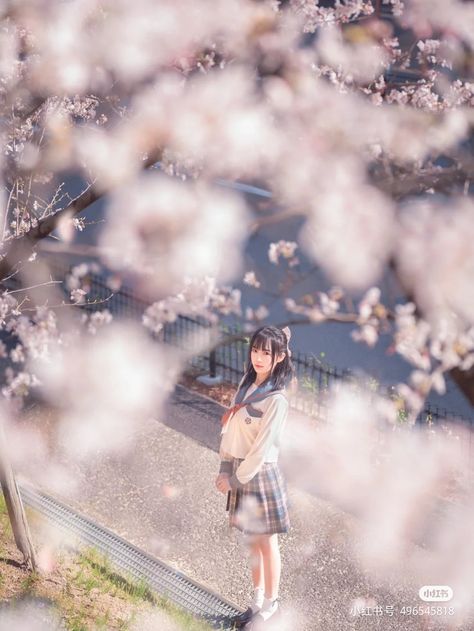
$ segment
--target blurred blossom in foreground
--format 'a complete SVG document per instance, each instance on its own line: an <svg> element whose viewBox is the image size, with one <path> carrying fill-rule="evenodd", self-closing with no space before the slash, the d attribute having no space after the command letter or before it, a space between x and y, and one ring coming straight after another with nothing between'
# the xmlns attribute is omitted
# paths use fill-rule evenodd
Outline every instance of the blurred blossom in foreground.
<svg viewBox="0 0 474 631"><path fill-rule="evenodd" d="M33 598L17 604L13 607L0 610L0 631L59 631L64 628L52 604L45 600L38 598Z"/></svg>
<svg viewBox="0 0 474 631"><path fill-rule="evenodd" d="M334 282L350 289L365 289L378 280L392 249L393 215L390 201L372 187L361 183L357 185L348 178L347 173L335 166L332 173L330 185L315 198L309 218L302 230L300 237L302 245L311 257L317 261Z"/></svg>
<svg viewBox="0 0 474 631"><path fill-rule="evenodd" d="M163 611L155 611L151 613L139 613L130 627L130 631L181 631L184 627L180 624L176 622ZM299 627L294 623L297 619L301 619L301 615L297 618L295 614L286 606L284 611L279 617L279 619L275 624L271 624L274 631L293 631Z"/></svg>
<svg viewBox="0 0 474 631"><path fill-rule="evenodd" d="M273 125L271 113L257 97L251 75L243 69L231 69L216 75L212 74L204 77L198 76L189 85L187 89L175 103L171 113L174 126L171 130L172 146L179 152L202 159L208 173L217 173L240 177L244 175L252 177L269 163L273 162L278 154L281 140Z"/></svg>
<svg viewBox="0 0 474 631"><path fill-rule="evenodd" d="M157 611L152 613L142 613L137 616L130 627L130 631L155 631L158 629L161 631L179 631L183 628L163 611Z"/></svg>
<svg viewBox="0 0 474 631"><path fill-rule="evenodd" d="M41 377L46 398L59 412L60 419L58 439L67 453L79 458L89 456L98 452L125 451L130 447L137 426L158 410L172 386L179 366L178 352L171 353L150 341L144 330L132 324L111 324L100 336L79 338L68 347L63 349L51 362L38 364L37 369Z"/></svg>
<svg viewBox="0 0 474 631"><path fill-rule="evenodd" d="M202 278L185 278L181 290L175 295L153 303L145 311L142 317L142 321L145 326L155 333L159 333L163 328L165 324L174 322L179 315L198 315L215 324L219 321L218 314L226 315L233 313L237 315L241 315L241 308L240 304L241 294L240 290L227 287L218 287L214 278L210 277ZM189 338L189 346L192 347L192 340ZM205 339L205 334L200 336L201 340ZM205 350L203 345L201 350Z"/></svg>
<svg viewBox="0 0 474 631"><path fill-rule="evenodd" d="M328 421L315 430L302 425L288 435L288 477L291 482L335 500L338 504L355 512L359 518L360 541L354 552L365 569L388 583L395 573L401 578L412 577L421 584L449 584L454 591L453 605L461 617L467 615L474 602L472 590L474 583L474 541L471 535L474 524L474 498L465 451L469 438L468 429L453 425L444 430L439 428L410 429L395 425L396 409L393 403L376 396L354 393L349 386L343 386L328 400ZM445 495L455 496L455 503L444 502L445 513L440 515L436 511ZM412 546L421 536L428 541L428 551Z"/></svg>
<svg viewBox="0 0 474 631"><path fill-rule="evenodd" d="M335 68L342 69L343 73L358 81L369 82L373 80L382 73L389 60L388 52L368 37L368 33L362 29L358 29L359 39L350 44L344 41L341 30L338 26L324 28L320 32L316 46L323 63L328 63Z"/></svg>
<svg viewBox="0 0 474 631"><path fill-rule="evenodd" d="M83 542L75 535L52 521L45 519L37 519L34 524L34 540L37 551L37 559L42 573L47 574L54 571L60 563L65 551L80 550L85 547ZM64 497L68 496L65 492Z"/></svg>
<svg viewBox="0 0 474 631"><path fill-rule="evenodd" d="M116 130L104 130L93 126L76 130L75 140L77 156L80 163L85 166L85 172L87 176L97 180L94 184L98 190L106 190L110 187L118 186L140 171L142 164L142 157L137 146L139 140L136 136L132 125L122 125Z"/></svg>
<svg viewBox="0 0 474 631"><path fill-rule="evenodd" d="M405 289L410 293L426 319L439 334L445 329L447 335L459 333L468 325L474 324L474 287L472 281L474 274L474 203L466 198L454 199L447 208L445 202L437 204L427 201L413 202L405 209L400 222L396 260L397 267Z"/></svg>
<svg viewBox="0 0 474 631"><path fill-rule="evenodd" d="M145 274L148 284L158 291L171 293L179 289L185 277L200 278L214 275L219 282L232 279L240 269L240 251L246 234L247 210L241 198L209 189L202 185L185 184L160 175L149 174L138 179L136 183L113 195L108 210L107 224L101 237L101 243L106 261L114 268L125 269Z"/></svg>
<svg viewBox="0 0 474 631"><path fill-rule="evenodd" d="M98 91L106 91L111 84L116 82L130 86L178 60L192 55L214 31L224 27L224 11L216 12L213 8L217 1L203 0L197 4L191 0L180 0L179 4L171 0L138 0L132 5L124 0L83 0L79 3L48 2L22 3L29 9L22 11L22 17L34 40L37 53L32 69L32 77L35 86L42 93L61 91L86 92L89 86ZM14 52L17 42L13 38L8 47Z"/></svg>
<svg viewBox="0 0 474 631"><path fill-rule="evenodd" d="M403 22L407 25L412 27L417 32L431 33L439 29L454 33L463 38L472 46L474 46L474 9L471 3L460 0L412 0L409 2L405 2L406 9L403 14Z"/></svg>
<svg viewBox="0 0 474 631"><path fill-rule="evenodd" d="M28 480L34 480L36 485L47 488L52 492L62 495L73 494L77 488L78 480L73 471L69 469L63 464L55 460L52 456L53 448L46 419L41 418L39 422L44 426L40 429L27 422L19 422L14 418L8 418L6 425L6 430L12 465L17 472ZM6 417L6 413L2 410L2 414Z"/></svg>

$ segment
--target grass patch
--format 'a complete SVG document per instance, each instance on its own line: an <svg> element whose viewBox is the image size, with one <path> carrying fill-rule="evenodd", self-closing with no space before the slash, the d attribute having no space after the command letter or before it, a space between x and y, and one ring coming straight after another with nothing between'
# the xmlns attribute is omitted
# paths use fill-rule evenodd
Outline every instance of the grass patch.
<svg viewBox="0 0 474 631"><path fill-rule="evenodd" d="M63 548L55 553L54 568L50 574L31 573L24 569L19 561L21 556L14 544L3 494L0 493L0 596L5 604L21 600L26 596L36 599L46 599L57 612L68 631L128 631L139 614L148 612L152 613L154 608L158 609L181 629L188 631L210 631L212 627L178 607L167 598L157 595L144 580L138 581L132 577L117 572L107 557L93 548L86 548L76 555ZM36 546L40 546L39 535L43 520L35 510L27 516Z"/></svg>
<svg viewBox="0 0 474 631"><path fill-rule="evenodd" d="M79 612L75 611L70 614L69 615L66 621L66 627L68 631L89 631L88 622L86 617L83 612L79 611Z"/></svg>
<svg viewBox="0 0 474 631"><path fill-rule="evenodd" d="M176 605L167 598L156 594L144 580L138 581L130 577L120 575L112 567L107 557L93 548L88 548L81 553L79 560L80 566L90 568L96 577L102 579L102 586L115 594L119 593L134 603L143 602L148 602L156 606L169 616L182 628L191 631L209 631L212 627L205 622L196 618Z"/></svg>
<svg viewBox="0 0 474 631"><path fill-rule="evenodd" d="M0 492L0 525L3 531L5 536L10 539L13 535L12 531L9 517L3 493Z"/></svg>
<svg viewBox="0 0 474 631"><path fill-rule="evenodd" d="M21 582L21 587L23 594L27 594L34 593L35 588L40 579L40 575L35 572L29 572L25 578Z"/></svg>
<svg viewBox="0 0 474 631"><path fill-rule="evenodd" d="M204 621L196 618L187 612L178 607L167 598L160 596L156 596L156 605L168 615L180 626L187 631L208 631L213 628Z"/></svg>
<svg viewBox="0 0 474 631"><path fill-rule="evenodd" d="M83 570L89 570L92 574L89 580L95 583L96 588L100 585L102 589L114 595L120 594L123 597L135 603L140 601L155 602L155 596L149 585L144 581L137 581L133 577L120 574L115 571L107 557L93 548L88 548L80 553L78 560Z"/></svg>

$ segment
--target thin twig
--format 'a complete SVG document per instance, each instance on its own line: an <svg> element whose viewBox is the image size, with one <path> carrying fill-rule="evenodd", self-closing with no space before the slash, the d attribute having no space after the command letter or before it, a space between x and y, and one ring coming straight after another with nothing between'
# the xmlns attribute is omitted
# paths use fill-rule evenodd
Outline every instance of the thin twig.
<svg viewBox="0 0 474 631"><path fill-rule="evenodd" d="M0 279L3 279L16 265L20 264L27 258L38 242L51 234L56 228L62 218L67 215L76 216L86 208L109 192L108 190L96 190L91 184L75 198L69 205L39 221L37 225L10 243L10 246L4 257L0 262ZM161 150L157 149L148 153L148 157L142 162L142 169L148 169L160 160Z"/></svg>
<svg viewBox="0 0 474 631"><path fill-rule="evenodd" d="M90 301L82 303L72 303L74 302L68 303L64 302L60 304L54 305L47 305L48 309L54 309L64 307L78 307L82 308L86 306L102 304L109 301L116 294L112 292L107 298ZM36 311L37 307L33 308L23 309L22 312L32 311Z"/></svg>
<svg viewBox="0 0 474 631"><path fill-rule="evenodd" d="M8 294L18 293L19 292L37 288L40 287L55 284L60 284L64 281L58 280L51 280L40 284L28 287L26 287L14 290L8 290Z"/></svg>
<svg viewBox="0 0 474 631"><path fill-rule="evenodd" d="M8 219L10 203L12 198L13 192L13 184L12 186L9 195L5 210L4 224L3 229L2 240L4 238Z"/></svg>

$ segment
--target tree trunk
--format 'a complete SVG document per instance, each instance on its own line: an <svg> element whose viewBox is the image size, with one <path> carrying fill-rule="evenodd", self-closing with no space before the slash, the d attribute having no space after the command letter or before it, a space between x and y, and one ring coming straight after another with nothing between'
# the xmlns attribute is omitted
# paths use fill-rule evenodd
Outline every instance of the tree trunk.
<svg viewBox="0 0 474 631"><path fill-rule="evenodd" d="M474 407L474 367L466 371L463 371L458 368L452 368L450 373L454 381L464 394L471 404Z"/></svg>
<svg viewBox="0 0 474 631"><path fill-rule="evenodd" d="M23 555L25 564L30 567L33 571L37 571L36 557L22 501L18 489L8 455L3 424L0 420L0 478L1 486L8 512L16 545Z"/></svg>

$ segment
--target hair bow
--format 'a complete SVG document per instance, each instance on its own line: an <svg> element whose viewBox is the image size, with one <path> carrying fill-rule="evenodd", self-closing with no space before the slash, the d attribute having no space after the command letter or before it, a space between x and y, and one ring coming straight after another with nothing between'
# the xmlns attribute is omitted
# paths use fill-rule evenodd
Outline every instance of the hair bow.
<svg viewBox="0 0 474 631"><path fill-rule="evenodd" d="M291 351L289 348L289 344L291 337L291 332L289 327L287 326L282 329L282 330L285 335L287 339L287 348L288 354L291 358Z"/></svg>

